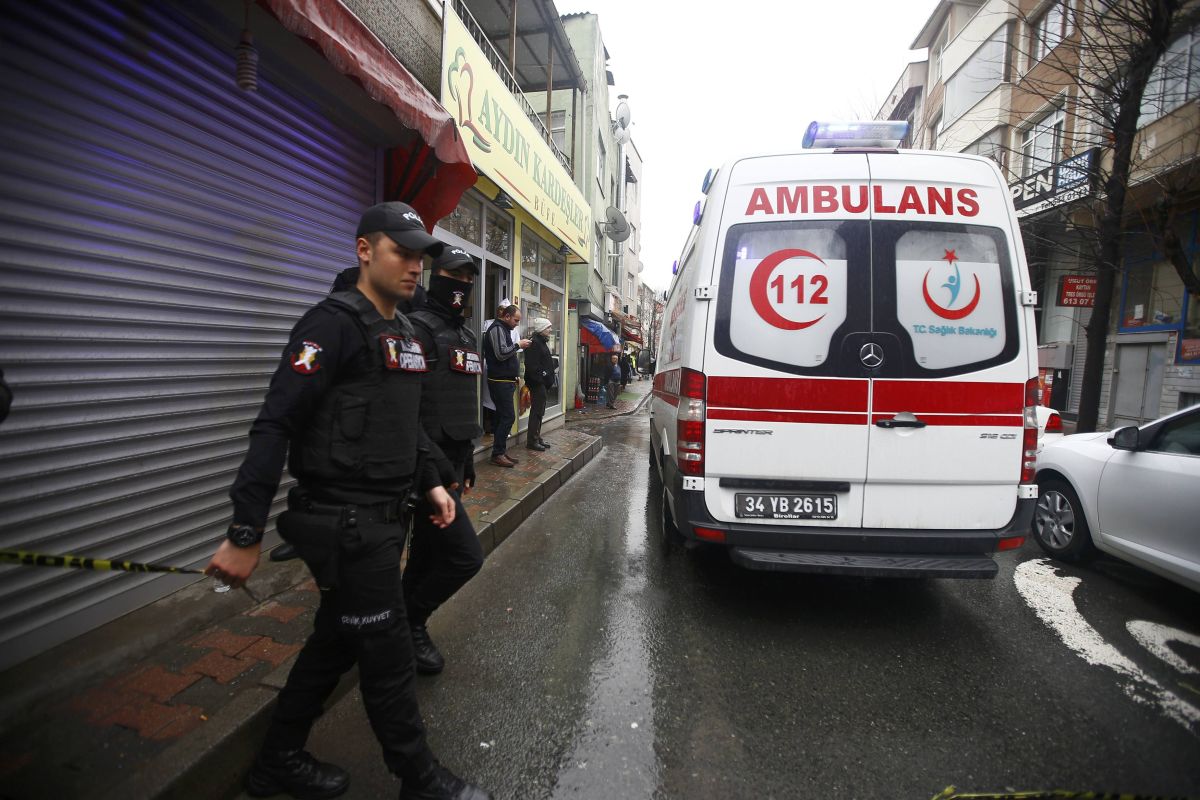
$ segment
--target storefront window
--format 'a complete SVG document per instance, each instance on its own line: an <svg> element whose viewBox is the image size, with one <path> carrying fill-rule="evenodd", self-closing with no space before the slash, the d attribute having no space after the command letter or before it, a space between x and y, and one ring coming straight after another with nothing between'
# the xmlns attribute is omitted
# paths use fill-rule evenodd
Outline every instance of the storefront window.
<svg viewBox="0 0 1200 800"><path fill-rule="evenodd" d="M1121 328L1136 328L1170 326L1174 327L1180 324L1184 291L1183 283L1170 264L1164 261L1142 263L1130 269L1127 280L1126 292L1121 323Z"/></svg>
<svg viewBox="0 0 1200 800"><path fill-rule="evenodd" d="M454 211L438 223L441 227L469 242L478 244L481 240L481 228L482 204L479 199L468 194L464 194Z"/></svg>
<svg viewBox="0 0 1200 800"><path fill-rule="evenodd" d="M540 277L545 281L561 288L564 286L565 266L563 262L563 257L556 252L557 251L544 251L541 263L541 273Z"/></svg>
<svg viewBox="0 0 1200 800"><path fill-rule="evenodd" d="M537 242L533 235L526 230L522 238L522 244L521 248L522 254L521 262L522 276L537 277L539 273L538 266L538 253Z"/></svg>
<svg viewBox="0 0 1200 800"><path fill-rule="evenodd" d="M487 219L487 234L486 249L491 253L496 255L505 260L511 260L512 223L510 219L489 208Z"/></svg>
<svg viewBox="0 0 1200 800"><path fill-rule="evenodd" d="M556 251L525 228L522 237L522 247L521 303L525 320L531 322L533 318L544 317L551 322L552 327L549 348L554 355L562 356L561 338L565 319L565 301L561 283L564 273L562 258ZM548 406L557 406L561 396L556 392L547 398ZM560 363L560 380L562 367Z"/></svg>

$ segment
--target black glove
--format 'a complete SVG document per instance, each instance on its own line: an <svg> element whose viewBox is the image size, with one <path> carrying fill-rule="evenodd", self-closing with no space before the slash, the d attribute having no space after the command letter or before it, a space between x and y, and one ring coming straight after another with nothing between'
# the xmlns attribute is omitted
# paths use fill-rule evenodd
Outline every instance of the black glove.
<svg viewBox="0 0 1200 800"><path fill-rule="evenodd" d="M476 480L476 475L473 460L473 458L468 458L465 464L463 473L464 477L464 483L463 490L464 492L474 487Z"/></svg>

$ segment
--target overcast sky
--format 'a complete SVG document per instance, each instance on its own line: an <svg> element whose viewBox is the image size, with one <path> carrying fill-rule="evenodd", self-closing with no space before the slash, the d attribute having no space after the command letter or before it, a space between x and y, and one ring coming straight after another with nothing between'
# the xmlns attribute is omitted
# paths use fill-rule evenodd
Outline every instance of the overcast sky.
<svg viewBox="0 0 1200 800"><path fill-rule="evenodd" d="M906 64L925 55L908 49L938 0L745 0L710 4L651 0L554 0L560 13L587 12L597 13L615 81L609 92L614 106L620 93L629 94L633 139L643 159L641 278L654 289L665 289L671 280L671 268L691 227L691 215L706 170L742 154L798 149L807 124L814 119L869 118L891 89Z"/></svg>

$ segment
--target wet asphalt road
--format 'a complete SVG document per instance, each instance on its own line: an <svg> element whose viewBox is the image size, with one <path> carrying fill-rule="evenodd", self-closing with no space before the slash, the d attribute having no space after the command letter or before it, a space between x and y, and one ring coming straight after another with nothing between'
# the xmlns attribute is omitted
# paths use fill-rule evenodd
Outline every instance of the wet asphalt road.
<svg viewBox="0 0 1200 800"><path fill-rule="evenodd" d="M490 556L482 572L431 620L430 630L450 664L440 677L419 679L420 700L435 751L450 768L506 798L928 798L952 784L962 791L1061 789L1200 795L1200 596L1111 560L1084 568L1049 568L1034 544L1001 557L1000 575L993 581L900 581L769 574L741 571L724 558L662 546L658 482L647 466L647 415L644 411L597 427L607 447ZM352 771L351 798L394 797L400 785L385 772L356 690L327 712L310 740L311 751ZM1054 590L1073 575L1082 579L1071 598L1083 625L1054 603ZM1131 635L1134 619L1177 640L1157 650Z"/></svg>

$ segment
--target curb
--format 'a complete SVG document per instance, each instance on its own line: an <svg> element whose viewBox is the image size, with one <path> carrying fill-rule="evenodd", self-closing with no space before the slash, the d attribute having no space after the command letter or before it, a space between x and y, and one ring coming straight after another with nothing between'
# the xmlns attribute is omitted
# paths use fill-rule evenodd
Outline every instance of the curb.
<svg viewBox="0 0 1200 800"><path fill-rule="evenodd" d="M102 800L126 800L130 798L154 798L158 800L190 800L197 797L224 797L241 791L241 779L252 764L267 727L274 700L284 683L296 656L292 656L260 681L258 685L242 692L216 713L203 727L179 740L101 796ZM514 487L508 499L492 510L486 521L479 520L476 527L486 557L565 482L598 454L604 447L601 437L594 436L574 453L564 454L558 467L545 470L528 486ZM335 704L357 684L357 669L344 676L325 707Z"/></svg>
<svg viewBox="0 0 1200 800"><path fill-rule="evenodd" d="M653 389L640 398L633 408L626 411L618 411L601 415L588 416L578 415L569 418L570 422L578 424L579 423L595 422L633 414L639 411L653 394Z"/></svg>

